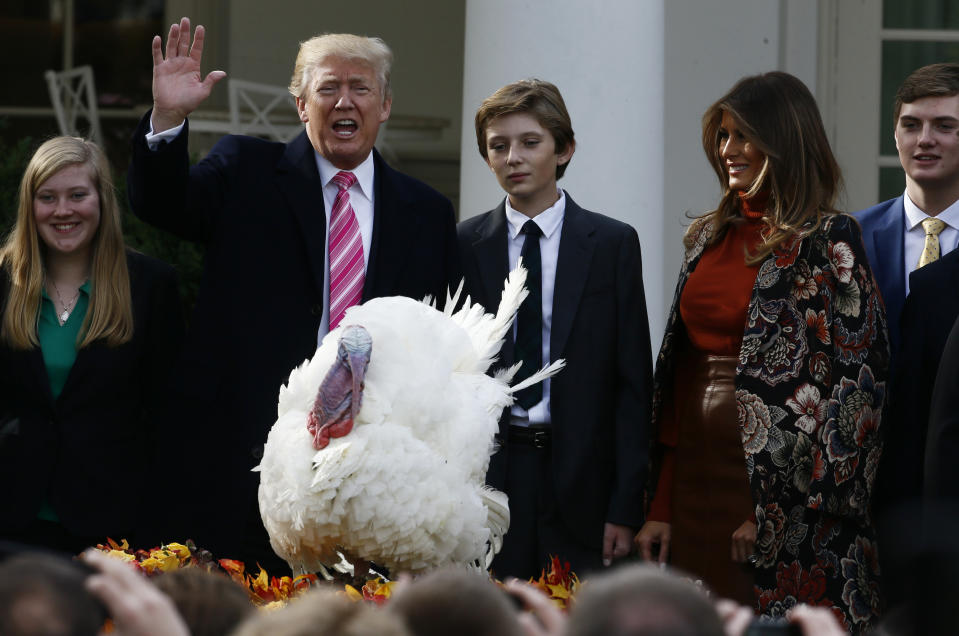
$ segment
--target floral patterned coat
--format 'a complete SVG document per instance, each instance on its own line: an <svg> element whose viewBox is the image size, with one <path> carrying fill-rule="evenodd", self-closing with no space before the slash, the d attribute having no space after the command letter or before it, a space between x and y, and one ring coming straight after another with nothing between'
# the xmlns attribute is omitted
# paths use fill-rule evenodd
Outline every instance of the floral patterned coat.
<svg viewBox="0 0 959 636"><path fill-rule="evenodd" d="M880 614L879 569L869 503L881 451L879 431L889 368L889 348L885 314L876 282L868 265L858 223L848 214L829 216L818 230L804 239L794 238L762 262L751 295L736 375L736 397L745 461L758 527L756 551L756 608L765 615L779 616L798 602L829 607L851 632L867 629ZM689 275L695 269L713 229L705 223L683 262L654 377L653 423L656 428L672 387L674 338L683 331L678 303Z"/></svg>

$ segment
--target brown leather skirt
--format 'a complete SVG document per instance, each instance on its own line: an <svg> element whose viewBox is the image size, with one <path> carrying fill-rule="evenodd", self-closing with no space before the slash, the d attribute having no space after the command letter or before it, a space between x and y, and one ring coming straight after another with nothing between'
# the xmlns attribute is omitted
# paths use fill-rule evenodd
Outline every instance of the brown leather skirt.
<svg viewBox="0 0 959 636"><path fill-rule="evenodd" d="M752 566L734 562L731 557L731 536L744 521L752 518L753 508L740 433L734 383L737 357L706 354L690 347L680 358L674 385L676 412L679 424L672 498L671 563L702 579L718 596L733 599L748 605L755 605Z"/></svg>

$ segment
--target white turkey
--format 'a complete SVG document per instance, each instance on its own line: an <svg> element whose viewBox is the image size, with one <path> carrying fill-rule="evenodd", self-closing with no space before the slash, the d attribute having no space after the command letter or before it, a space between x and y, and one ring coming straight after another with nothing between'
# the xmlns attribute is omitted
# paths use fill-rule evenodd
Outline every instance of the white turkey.
<svg viewBox="0 0 959 636"><path fill-rule="evenodd" d="M280 389L277 420L269 434L260 466L259 507L274 550L287 561L295 574L320 571L341 561L340 553L352 563L371 561L392 571L417 573L455 564L488 567L509 525L507 496L483 485L502 410L513 402L512 394L557 372L564 364L560 360L513 387L508 385L519 364L492 377L486 375L525 295L525 270L520 267L508 276L496 316L467 300L461 310L453 312L460 291L447 301L444 313L426 303L402 297L379 298L349 309L340 326L325 337L313 358L292 371L287 385Z"/></svg>

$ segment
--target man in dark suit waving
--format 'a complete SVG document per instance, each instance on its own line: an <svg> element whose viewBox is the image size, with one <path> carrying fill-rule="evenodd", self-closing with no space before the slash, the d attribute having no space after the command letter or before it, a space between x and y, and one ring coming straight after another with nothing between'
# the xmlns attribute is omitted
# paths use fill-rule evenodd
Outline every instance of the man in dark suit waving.
<svg viewBox="0 0 959 636"><path fill-rule="evenodd" d="M275 419L278 390L292 368L312 355L321 337L337 326L348 306L377 296L444 297L449 283L459 278L454 213L449 201L427 186L390 168L373 148L378 129L391 113L390 67L393 55L382 40L345 34L321 35L301 44L290 86L305 131L286 145L243 136L225 136L197 166L188 167L187 118L226 73L199 74L205 30L198 25L191 47L189 19L171 26L164 56L159 35L153 40L153 110L144 117L136 131L128 184L133 211L145 221L207 246L206 263L183 366L178 404L183 429L194 435L190 499L197 499L181 529L221 555L282 567L268 547L256 506L256 467L269 429Z"/></svg>
<svg viewBox="0 0 959 636"><path fill-rule="evenodd" d="M568 365L555 377L516 395L516 403L501 418L498 452L492 457L487 482L509 495L511 520L502 551L492 565L496 576L537 577L549 554L568 561L579 574L604 567L631 551L632 537L643 522L643 484L646 478L651 355L637 231L626 224L581 208L555 184L563 174L576 146L564 100L554 85L535 79L506 85L484 101L475 117L479 150L508 196L495 209L461 223L457 229L467 290L473 299L494 312L507 273L521 258L529 271L527 286L530 293L519 310L513 338L508 337L499 361L505 365L523 361L515 380L522 379L545 364L563 357Z"/></svg>

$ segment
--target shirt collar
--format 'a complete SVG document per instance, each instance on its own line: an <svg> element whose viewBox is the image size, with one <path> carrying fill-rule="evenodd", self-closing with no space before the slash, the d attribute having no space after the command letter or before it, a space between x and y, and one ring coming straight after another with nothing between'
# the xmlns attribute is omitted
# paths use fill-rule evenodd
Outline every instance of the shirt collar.
<svg viewBox="0 0 959 636"><path fill-rule="evenodd" d="M916 204L909 198L908 193L904 193L903 201L907 225L907 230L912 230L919 226L923 220L931 217L916 206ZM934 217L944 222L948 226L959 230L959 199L944 210Z"/></svg>
<svg viewBox="0 0 959 636"><path fill-rule="evenodd" d="M363 195L372 202L373 196L374 164L372 151L362 163L352 170L347 171L353 173L357 179L357 183ZM333 178L341 169L337 168L327 159L315 151L315 156L320 178L324 188L329 185Z"/></svg>
<svg viewBox="0 0 959 636"><path fill-rule="evenodd" d="M560 226L564 217L565 209L565 193L562 189L558 189L559 198L553 205L537 215L532 219L539 227L545 238L549 238ZM531 218L512 208L507 195L505 202L505 209L510 238L515 239L520 232L523 226Z"/></svg>
<svg viewBox="0 0 959 636"><path fill-rule="evenodd" d="M88 297L90 296L91 288L92 286L89 277L84 283L79 286L78 290L84 295ZM48 294L45 285L41 287L41 298L52 301L52 298Z"/></svg>

